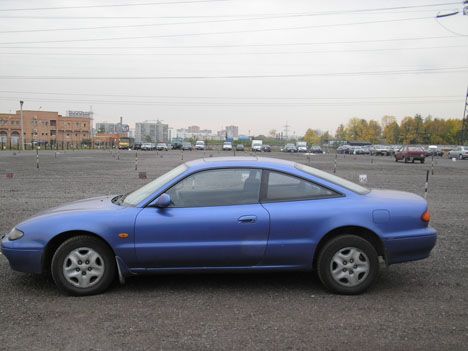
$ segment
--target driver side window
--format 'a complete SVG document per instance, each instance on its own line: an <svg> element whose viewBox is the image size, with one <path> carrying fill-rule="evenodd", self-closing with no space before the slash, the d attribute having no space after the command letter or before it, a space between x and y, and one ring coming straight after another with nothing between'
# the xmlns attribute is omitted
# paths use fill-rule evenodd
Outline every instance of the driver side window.
<svg viewBox="0 0 468 351"><path fill-rule="evenodd" d="M209 170L196 173L184 179L165 192L170 195L173 203L170 207L196 207L223 206L258 203L260 190L261 178L261 170L257 169L218 169L214 170Z"/></svg>

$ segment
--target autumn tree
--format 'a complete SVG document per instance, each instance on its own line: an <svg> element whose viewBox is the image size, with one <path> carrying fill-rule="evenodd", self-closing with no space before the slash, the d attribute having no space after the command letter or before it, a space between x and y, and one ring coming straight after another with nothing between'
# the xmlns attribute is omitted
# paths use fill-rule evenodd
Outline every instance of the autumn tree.
<svg viewBox="0 0 468 351"><path fill-rule="evenodd" d="M335 138L338 140L345 140L347 139L347 135L345 127L343 124L340 124L337 129L335 133Z"/></svg>
<svg viewBox="0 0 468 351"><path fill-rule="evenodd" d="M398 144L400 139L400 128L396 120L386 125L385 126L383 130L383 136L385 140L388 144Z"/></svg>
<svg viewBox="0 0 468 351"><path fill-rule="evenodd" d="M355 118L351 118L347 124L346 129L346 134L348 135L348 139L351 140L355 141L360 140L358 141L363 140L367 132L368 127L368 123L365 119Z"/></svg>
<svg viewBox="0 0 468 351"><path fill-rule="evenodd" d="M395 116L390 116L386 115L382 117L381 122L382 128L384 129L389 125L395 123L397 123L397 120Z"/></svg>
<svg viewBox="0 0 468 351"><path fill-rule="evenodd" d="M320 142L320 137L319 133L315 130L309 128L304 136L304 142L305 140L308 144L312 144L312 145L321 143Z"/></svg>
<svg viewBox="0 0 468 351"><path fill-rule="evenodd" d="M375 144L376 143L380 140L382 132L382 129L378 122L374 120L370 120L367 124L367 126L365 130L365 133L362 140L368 141Z"/></svg>
<svg viewBox="0 0 468 351"><path fill-rule="evenodd" d="M328 131L324 132L321 136L320 134L320 144L325 144L327 143L332 139L329 132Z"/></svg>

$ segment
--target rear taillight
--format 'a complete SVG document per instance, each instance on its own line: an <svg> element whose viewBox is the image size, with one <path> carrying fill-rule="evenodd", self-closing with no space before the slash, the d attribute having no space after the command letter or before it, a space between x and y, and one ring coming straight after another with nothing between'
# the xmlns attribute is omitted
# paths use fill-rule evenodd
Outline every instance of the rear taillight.
<svg viewBox="0 0 468 351"><path fill-rule="evenodd" d="M425 223L429 223L429 222L431 218L430 212L427 209L422 215L421 217L422 221L427 222Z"/></svg>

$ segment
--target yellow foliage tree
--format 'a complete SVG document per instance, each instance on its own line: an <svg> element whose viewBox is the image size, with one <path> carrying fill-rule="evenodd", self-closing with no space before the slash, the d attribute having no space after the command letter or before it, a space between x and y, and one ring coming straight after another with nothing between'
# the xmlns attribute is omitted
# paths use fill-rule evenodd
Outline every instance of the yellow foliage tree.
<svg viewBox="0 0 468 351"><path fill-rule="evenodd" d="M319 144L320 142L320 137L319 133L315 130L309 128L306 133L304 137L304 141L305 141L310 145Z"/></svg>

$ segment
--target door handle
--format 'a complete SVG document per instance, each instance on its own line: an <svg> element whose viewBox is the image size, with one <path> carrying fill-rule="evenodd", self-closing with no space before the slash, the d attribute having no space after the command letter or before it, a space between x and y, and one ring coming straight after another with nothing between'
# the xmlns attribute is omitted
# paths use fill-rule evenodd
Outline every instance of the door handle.
<svg viewBox="0 0 468 351"><path fill-rule="evenodd" d="M240 217L239 216L238 221L241 223L255 223L257 218L255 215L245 215Z"/></svg>

